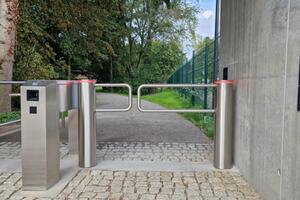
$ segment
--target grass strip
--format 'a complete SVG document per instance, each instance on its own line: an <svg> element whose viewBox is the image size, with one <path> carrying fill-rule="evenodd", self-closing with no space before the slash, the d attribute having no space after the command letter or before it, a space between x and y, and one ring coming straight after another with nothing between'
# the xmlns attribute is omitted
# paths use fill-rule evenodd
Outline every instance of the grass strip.
<svg viewBox="0 0 300 200"><path fill-rule="evenodd" d="M186 98L182 96L177 92L174 90L167 89L169 90L163 90L160 92L155 94L147 95L143 96L142 99L155 103L156 103L164 107L171 109L190 109L195 108L200 109L204 106L200 105L193 106L191 102L190 98ZM204 132L208 137L212 138L214 134L214 115L212 114L198 113L180 113L184 118L190 121Z"/></svg>

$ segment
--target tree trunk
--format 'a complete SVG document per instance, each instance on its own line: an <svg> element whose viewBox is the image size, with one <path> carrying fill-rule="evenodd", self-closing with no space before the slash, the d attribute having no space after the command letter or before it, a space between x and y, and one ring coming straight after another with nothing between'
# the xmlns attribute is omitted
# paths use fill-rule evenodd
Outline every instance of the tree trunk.
<svg viewBox="0 0 300 200"><path fill-rule="evenodd" d="M14 60L14 50L16 39L16 25L18 17L18 0L0 0L0 80L12 80L12 71ZM11 109L11 104L10 97L8 96L11 91L11 86L9 85L6 86L0 85L0 112L9 112Z"/></svg>

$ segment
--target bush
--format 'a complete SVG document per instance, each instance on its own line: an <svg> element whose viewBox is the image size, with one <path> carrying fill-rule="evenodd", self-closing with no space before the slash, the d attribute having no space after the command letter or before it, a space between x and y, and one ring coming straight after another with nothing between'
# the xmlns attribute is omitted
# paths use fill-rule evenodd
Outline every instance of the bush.
<svg viewBox="0 0 300 200"><path fill-rule="evenodd" d="M21 114L20 111L13 111L15 112L0 113L0 123L4 123L20 119L21 118Z"/></svg>

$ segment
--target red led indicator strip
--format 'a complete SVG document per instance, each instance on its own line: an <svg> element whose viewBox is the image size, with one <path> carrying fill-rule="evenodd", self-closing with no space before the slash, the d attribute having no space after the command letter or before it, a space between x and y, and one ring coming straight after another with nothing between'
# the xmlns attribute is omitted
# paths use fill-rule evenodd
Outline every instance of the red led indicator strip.
<svg viewBox="0 0 300 200"><path fill-rule="evenodd" d="M217 80L213 83L218 84L225 83L229 84L233 84L234 82L234 80Z"/></svg>
<svg viewBox="0 0 300 200"><path fill-rule="evenodd" d="M96 80L82 79L84 80L78 80L78 83L91 83L95 84L96 82Z"/></svg>

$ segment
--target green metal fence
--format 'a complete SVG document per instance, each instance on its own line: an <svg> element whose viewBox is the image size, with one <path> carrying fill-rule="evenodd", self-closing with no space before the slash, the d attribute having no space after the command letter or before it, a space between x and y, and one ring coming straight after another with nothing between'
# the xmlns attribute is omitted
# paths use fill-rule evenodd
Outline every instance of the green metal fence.
<svg viewBox="0 0 300 200"><path fill-rule="evenodd" d="M172 84L181 83L213 83L216 78L217 67L218 65L218 60L216 57L215 44L215 40L213 40L206 38L201 49L196 52L193 52L193 57L185 62L168 80L168 83ZM212 108L214 103L213 100L213 89L203 88L205 89L180 89L179 92L187 98L190 98L193 105L199 105L205 109Z"/></svg>

